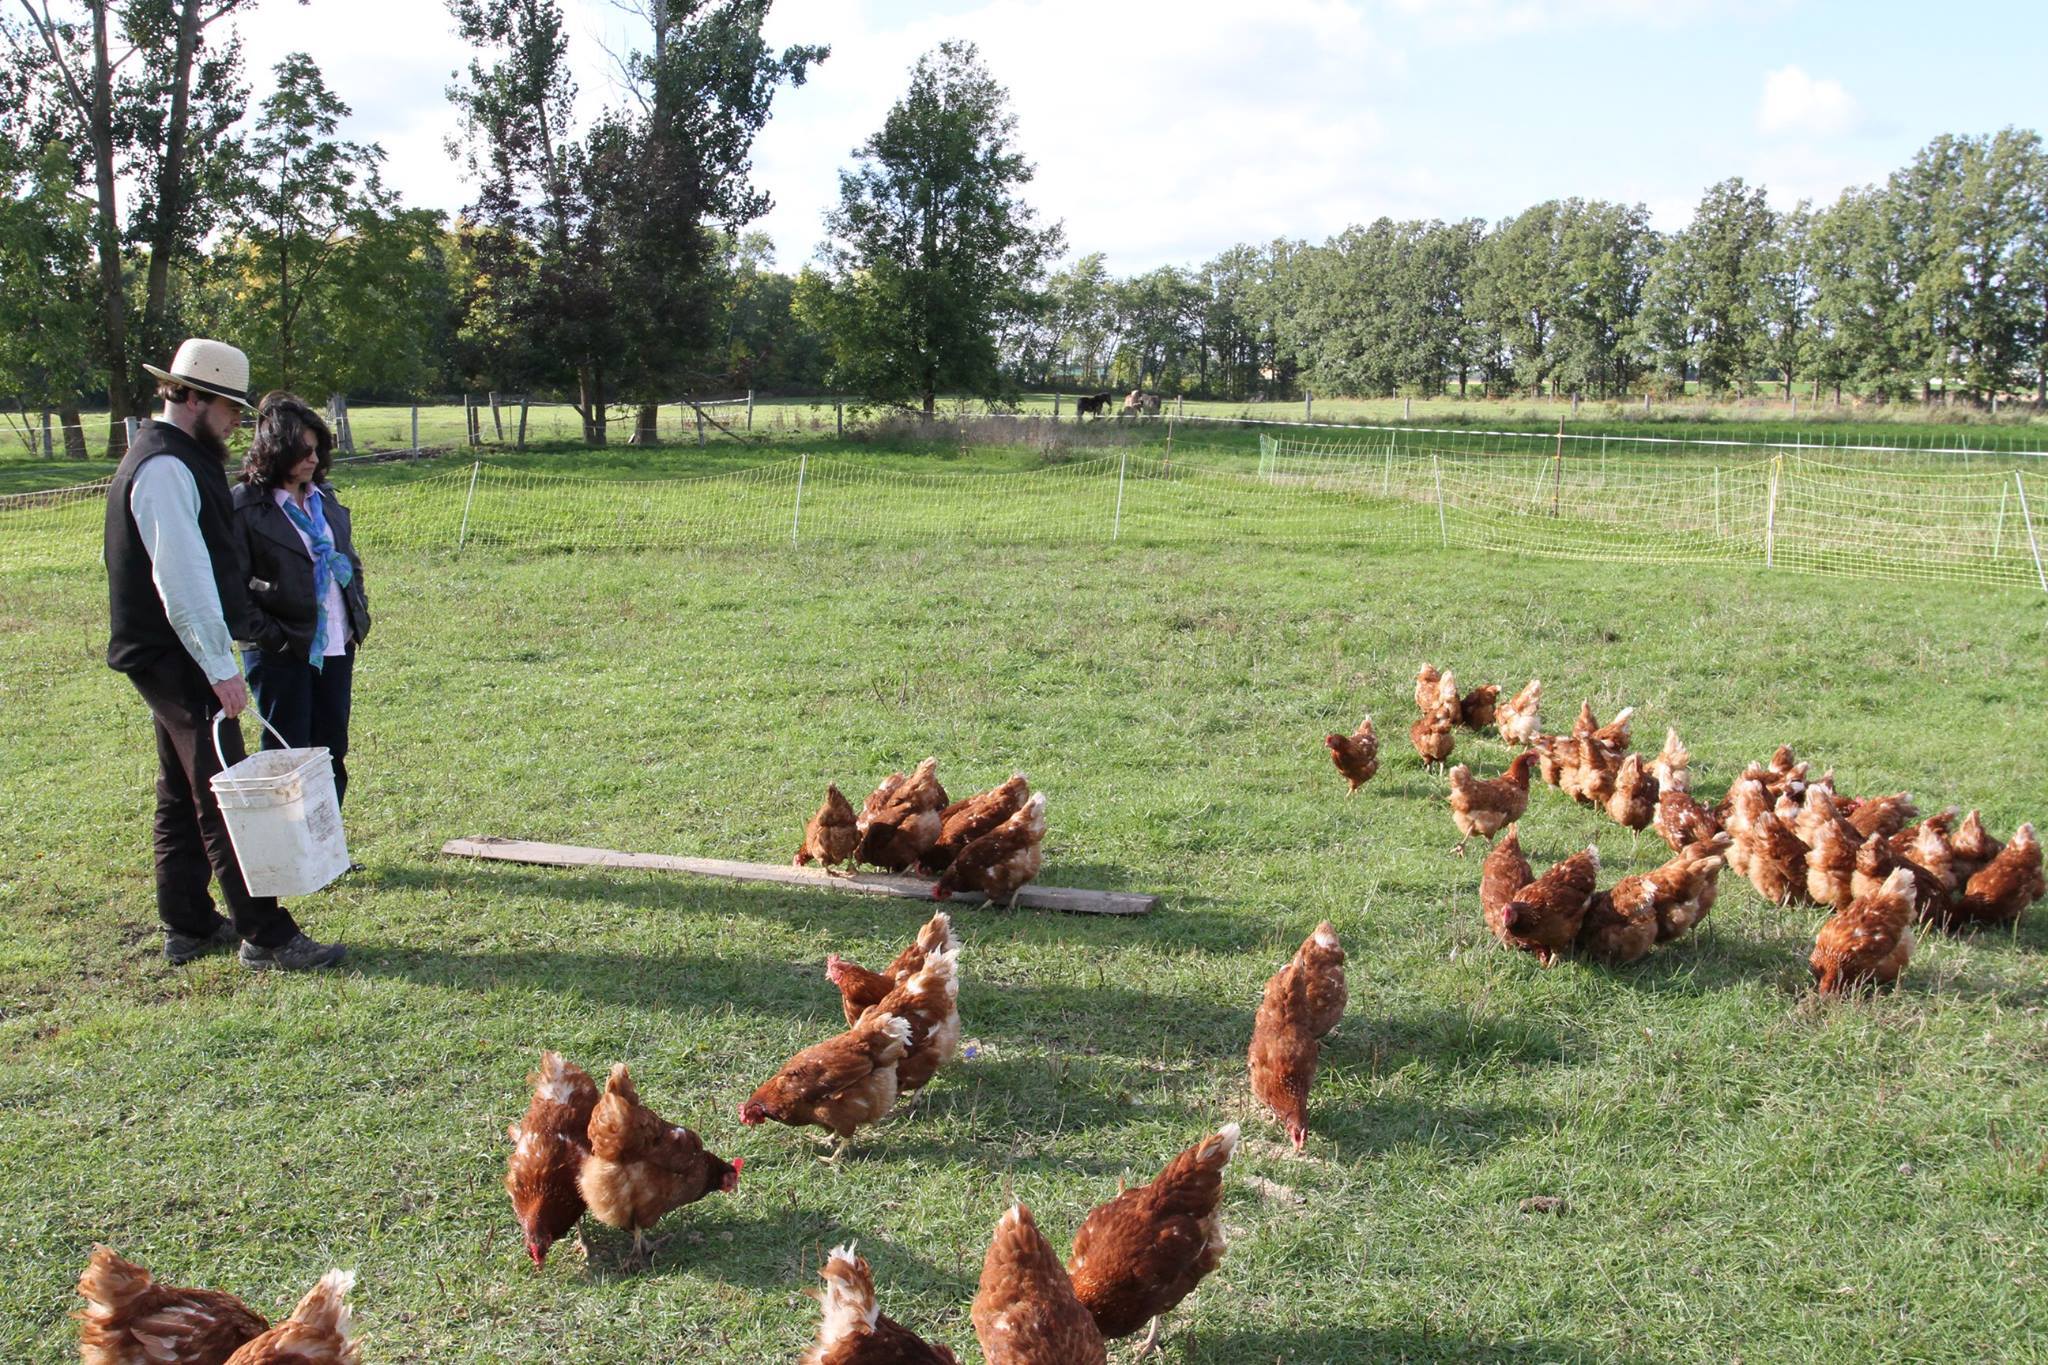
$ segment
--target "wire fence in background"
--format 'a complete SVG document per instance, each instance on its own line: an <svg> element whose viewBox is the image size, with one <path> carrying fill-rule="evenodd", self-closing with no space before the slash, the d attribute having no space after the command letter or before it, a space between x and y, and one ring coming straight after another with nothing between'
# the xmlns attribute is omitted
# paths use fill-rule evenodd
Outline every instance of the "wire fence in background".
<svg viewBox="0 0 2048 1365"><path fill-rule="evenodd" d="M1719 459L1568 458L1559 451L1490 453L1380 441L1344 445L1263 437L1257 470L1169 459L1127 449L1016 473L915 473L811 453L729 472L647 481L537 473L478 460L413 480L362 479L345 484L365 553L549 552L844 543L1138 544L1267 544L1277 546L1440 546L1613 563L1749 566L1910 581L1955 581L2047 592L2038 502L2044 482L2036 470L1855 465L1751 446ZM0 570L87 566L97 561L105 482L0 499Z"/></svg>

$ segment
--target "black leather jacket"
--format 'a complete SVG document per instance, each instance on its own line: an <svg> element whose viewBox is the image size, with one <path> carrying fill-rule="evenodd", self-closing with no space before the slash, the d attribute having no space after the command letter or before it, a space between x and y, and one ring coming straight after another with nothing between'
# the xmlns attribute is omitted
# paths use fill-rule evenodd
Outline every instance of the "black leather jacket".
<svg viewBox="0 0 2048 1365"><path fill-rule="evenodd" d="M240 638L266 652L279 651L304 661L309 656L319 604L316 600L313 560L294 525L275 501L270 490L244 482L233 487L234 523L248 553L250 610L246 622L236 629ZM336 546L355 565L352 581L341 591L352 641L360 642L367 636L371 622L361 560L353 545L351 516L328 484L318 485L328 526Z"/></svg>

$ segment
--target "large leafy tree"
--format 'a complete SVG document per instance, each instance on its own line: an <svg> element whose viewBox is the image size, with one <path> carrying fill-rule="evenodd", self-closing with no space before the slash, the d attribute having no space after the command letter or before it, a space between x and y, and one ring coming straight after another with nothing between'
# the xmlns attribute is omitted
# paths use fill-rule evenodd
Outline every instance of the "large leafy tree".
<svg viewBox="0 0 2048 1365"><path fill-rule="evenodd" d="M59 409L67 454L82 459L86 452L78 408L79 399L92 383L93 291L89 208L73 194L73 165L61 142L21 145L0 137L0 281L0 392L13 394L22 402L24 422L30 405Z"/></svg>
<svg viewBox="0 0 2048 1365"><path fill-rule="evenodd" d="M804 46L771 53L759 35L769 0L651 0L640 12L649 24L649 47L623 58L634 105L609 111L580 139L571 123L575 92L562 13L555 0L448 0L460 34L484 52L450 93L462 112L471 168L481 182L467 245L479 272L478 302L495 320L487 334L502 344L482 358L507 382L572 382L587 443L605 443L608 404L620 396L641 405L640 433L650 432L654 401L675 387L701 381L720 344L706 282L718 258L716 228L748 222L770 206L746 181L751 147L781 82L799 83L826 49Z"/></svg>
<svg viewBox="0 0 2048 1365"><path fill-rule="evenodd" d="M246 93L240 82L238 42L228 21L251 0L18 0L22 16L0 21L0 42L17 66L38 73L23 112L29 122L56 127L72 155L75 183L90 204L96 287L97 341L108 389L111 449L125 448L124 418L142 412L149 385L139 359L166 354L180 325L178 283L224 204L236 144L228 131L242 114ZM142 252L140 297L128 253Z"/></svg>
<svg viewBox="0 0 2048 1365"><path fill-rule="evenodd" d="M855 151L861 163L840 175L840 204L828 216L827 273L812 273L800 291L799 304L831 339L834 382L877 401L917 406L930 416L942 390L992 399L1005 395L998 339L1008 323L1040 302L1035 288L1062 241L1059 226L1041 227L1019 193L1034 171L1014 146L1015 120L1005 90L984 67L974 44L955 41L919 58L907 89L877 132Z"/></svg>

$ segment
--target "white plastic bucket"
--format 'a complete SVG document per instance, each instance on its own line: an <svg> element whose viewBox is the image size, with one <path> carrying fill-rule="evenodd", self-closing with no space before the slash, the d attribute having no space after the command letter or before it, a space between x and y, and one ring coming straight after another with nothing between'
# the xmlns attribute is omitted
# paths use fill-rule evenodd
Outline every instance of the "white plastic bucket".
<svg viewBox="0 0 2048 1365"><path fill-rule="evenodd" d="M212 786L251 896L286 897L305 895L326 886L350 866L334 784L330 751L325 747L262 749L211 777ZM223 712L216 714L213 728L217 754L225 765L219 742ZM282 741L282 736L257 712L263 727Z"/></svg>

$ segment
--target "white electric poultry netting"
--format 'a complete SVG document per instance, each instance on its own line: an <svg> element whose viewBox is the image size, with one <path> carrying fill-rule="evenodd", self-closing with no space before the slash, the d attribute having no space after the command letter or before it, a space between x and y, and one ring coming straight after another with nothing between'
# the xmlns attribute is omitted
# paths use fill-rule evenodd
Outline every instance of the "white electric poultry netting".
<svg viewBox="0 0 2048 1365"><path fill-rule="evenodd" d="M355 482L348 492L365 551L652 549L841 542L1103 543L1107 541L1454 546L1618 563L1758 565L1907 580L1956 580L2048 590L2040 565L2040 485L2020 471L1868 468L1761 450L1671 456L1492 453L1375 441L1351 446L1262 438L1258 474L1118 453L1023 473L926 474L810 455L728 473L655 481L533 474L482 462L407 482ZM79 566L96 560L105 484L0 499L0 569Z"/></svg>

